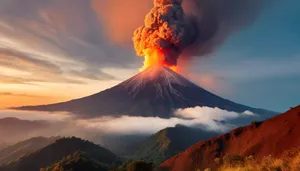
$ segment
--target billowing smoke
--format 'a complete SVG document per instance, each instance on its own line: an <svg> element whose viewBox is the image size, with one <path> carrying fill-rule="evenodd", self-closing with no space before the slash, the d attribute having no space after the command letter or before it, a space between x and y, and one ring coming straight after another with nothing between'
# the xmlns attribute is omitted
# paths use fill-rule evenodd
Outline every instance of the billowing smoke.
<svg viewBox="0 0 300 171"><path fill-rule="evenodd" d="M180 56L185 59L194 56L203 56L213 52L215 48L223 42L232 33L239 30L252 23L259 15L261 11L271 1L267 0L185 0L183 3L183 0L154 0L154 6L145 18L144 25L135 30L133 38L134 46L138 56L146 56L146 49L157 49L163 52L165 60L167 64L176 65L178 57Z"/></svg>
<svg viewBox="0 0 300 171"><path fill-rule="evenodd" d="M182 7L182 0L154 0L154 6L151 10L146 16L145 21L145 25L140 27L135 30L133 38L134 45L138 56L145 56L148 54L145 54L147 49L157 49L163 52L165 62L170 65L176 65L178 57L187 46L193 43L195 37L196 31L195 27L191 21L186 17L184 11Z"/></svg>
<svg viewBox="0 0 300 171"><path fill-rule="evenodd" d="M197 56L200 57L212 53L220 45L231 35L236 32L241 30L252 24L260 15L265 8L272 5L277 0L210 0L185 0L185 7L187 11L191 12L191 15L193 15L194 21L197 26L197 37L195 42L184 51L183 57L188 58Z"/></svg>

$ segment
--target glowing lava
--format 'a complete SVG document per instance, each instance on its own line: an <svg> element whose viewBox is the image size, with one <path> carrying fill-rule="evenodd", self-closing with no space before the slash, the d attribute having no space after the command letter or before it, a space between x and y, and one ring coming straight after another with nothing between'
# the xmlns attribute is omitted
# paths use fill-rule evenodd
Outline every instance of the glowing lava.
<svg viewBox="0 0 300 171"><path fill-rule="evenodd" d="M167 62L167 56L161 50L157 49L147 49L142 52L145 54L146 54L144 58L144 65L141 69L140 67L140 71L143 71L151 67L156 67L163 66L167 67L176 72L176 66L171 64Z"/></svg>

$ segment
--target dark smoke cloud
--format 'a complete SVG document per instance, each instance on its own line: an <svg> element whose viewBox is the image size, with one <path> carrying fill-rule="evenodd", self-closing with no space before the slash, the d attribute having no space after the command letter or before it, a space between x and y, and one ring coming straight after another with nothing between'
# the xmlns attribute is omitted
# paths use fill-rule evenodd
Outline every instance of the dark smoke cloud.
<svg viewBox="0 0 300 171"><path fill-rule="evenodd" d="M145 21L145 25L137 29L134 33L133 39L135 48L138 56L146 56L145 51L147 49L158 49L164 52L165 60L168 64L175 65L177 64L177 58L186 47L192 43L195 36L196 29L193 27L193 23L188 20L184 13L182 6L182 0L154 0L154 6L151 10L146 16Z"/></svg>
<svg viewBox="0 0 300 171"><path fill-rule="evenodd" d="M253 23L259 16L263 9L269 5L271 1L267 0L184 0L154 0L154 6L145 18L145 25L137 29L134 33L133 39L137 55L145 57L144 50L150 48L159 49L164 52L166 61L167 63L176 64L178 56L182 55L182 58L189 58L192 56L203 56L209 54L233 33L240 30Z"/></svg>
<svg viewBox="0 0 300 171"><path fill-rule="evenodd" d="M260 15L265 8L271 5L271 3L276 1L264 0L186 0L184 5L185 5L186 10L190 12L195 23L197 27L197 38L193 45L187 48L184 52L184 57L199 56L203 56L211 53L232 34L245 28L253 23Z"/></svg>

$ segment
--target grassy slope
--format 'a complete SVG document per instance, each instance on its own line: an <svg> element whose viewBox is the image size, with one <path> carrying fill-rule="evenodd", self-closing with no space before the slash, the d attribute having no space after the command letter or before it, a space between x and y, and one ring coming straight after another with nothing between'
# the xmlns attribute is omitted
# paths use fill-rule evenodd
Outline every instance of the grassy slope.
<svg viewBox="0 0 300 171"><path fill-rule="evenodd" d="M78 151L81 151L87 154L87 155L100 161L105 165L109 165L113 163L116 159L116 157L113 153L106 149L100 146L94 144L88 141L73 137L71 138L63 138L58 140L54 143L46 147L35 152L25 156L16 161L0 167L0 171L39 171L40 168L46 167L64 158L65 157Z"/></svg>
<svg viewBox="0 0 300 171"><path fill-rule="evenodd" d="M294 149L286 151L283 155L279 157L275 157L271 155L266 156L260 159L250 156L246 157L234 155L224 157L219 165L219 167L218 171L255 171L259 170L282 171L286 170L287 171L299 171L300 169L300 153L299 148L294 148Z"/></svg>

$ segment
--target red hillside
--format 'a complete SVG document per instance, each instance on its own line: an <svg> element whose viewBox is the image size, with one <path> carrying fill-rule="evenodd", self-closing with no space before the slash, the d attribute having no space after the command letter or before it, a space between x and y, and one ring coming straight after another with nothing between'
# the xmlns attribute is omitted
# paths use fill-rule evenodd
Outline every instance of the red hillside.
<svg viewBox="0 0 300 171"><path fill-rule="evenodd" d="M182 153L175 156L161 164L161 166L171 171L193 171L199 168L202 169L210 167L211 168L215 168L214 159L218 157L222 157L229 154L245 155L246 156L253 155L257 157L262 157L271 154L275 156L280 156L287 150L291 149L294 147L300 147L300 138L299 134L300 128L300 105L282 114L262 122L252 123L251 125L239 128L221 136L197 143L186 150Z"/></svg>

